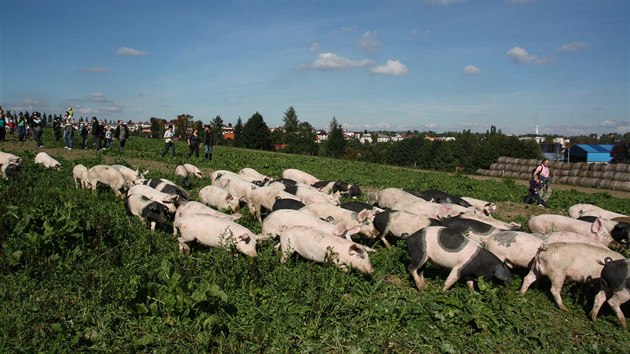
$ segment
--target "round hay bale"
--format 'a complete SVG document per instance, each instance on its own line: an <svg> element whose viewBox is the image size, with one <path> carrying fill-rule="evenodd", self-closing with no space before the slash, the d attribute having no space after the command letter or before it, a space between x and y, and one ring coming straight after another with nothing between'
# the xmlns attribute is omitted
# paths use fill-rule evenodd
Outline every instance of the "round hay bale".
<svg viewBox="0 0 630 354"><path fill-rule="evenodd" d="M620 181L610 180L609 181L609 189L616 190L622 190L623 184L627 182Z"/></svg>
<svg viewBox="0 0 630 354"><path fill-rule="evenodd" d="M537 159L527 159L526 161L526 165L531 166L536 166L538 165L540 161ZM550 162L550 166L555 163L556 162Z"/></svg>
<svg viewBox="0 0 630 354"><path fill-rule="evenodd" d="M624 182L622 182L620 187L619 190L628 191L630 191L630 182L626 181Z"/></svg>
<svg viewBox="0 0 630 354"><path fill-rule="evenodd" d="M577 185L580 177L575 176L571 176L567 178L567 184L573 185Z"/></svg>
<svg viewBox="0 0 630 354"><path fill-rule="evenodd" d="M589 169L592 171L602 171L603 169L604 164L600 163L593 163L589 165Z"/></svg>
<svg viewBox="0 0 630 354"><path fill-rule="evenodd" d="M506 159L509 157L503 156L499 156L501 157L497 158L497 163L506 163Z"/></svg>
<svg viewBox="0 0 630 354"><path fill-rule="evenodd" d="M591 177L594 178L596 178L601 179L604 173L605 172L599 171L592 171L591 173Z"/></svg>
<svg viewBox="0 0 630 354"><path fill-rule="evenodd" d="M521 165L519 171L519 172L523 173L527 173L531 174L532 167L530 166L525 165Z"/></svg>
<svg viewBox="0 0 630 354"><path fill-rule="evenodd" d="M506 165L503 163L497 163L494 169L499 170L499 171L504 170Z"/></svg>
<svg viewBox="0 0 630 354"><path fill-rule="evenodd" d="M512 157L508 157L505 159L505 163L508 164L513 164L517 163L517 158Z"/></svg>
<svg viewBox="0 0 630 354"><path fill-rule="evenodd" d="M502 171L498 170L494 170L490 171L490 176L497 177L501 176L502 175Z"/></svg>
<svg viewBox="0 0 630 354"><path fill-rule="evenodd" d="M616 172L612 171L603 171L602 174L601 178L603 179L614 180L614 179Z"/></svg>
<svg viewBox="0 0 630 354"><path fill-rule="evenodd" d="M616 165L612 164L604 164L606 165L602 166L602 171L608 172L617 170L616 169Z"/></svg>
<svg viewBox="0 0 630 354"><path fill-rule="evenodd" d="M489 168L491 170L496 170L498 165L500 164L497 163L492 163Z"/></svg>
<svg viewBox="0 0 630 354"><path fill-rule="evenodd" d="M616 164L615 167L615 171L618 172L627 172L627 164Z"/></svg>
<svg viewBox="0 0 630 354"><path fill-rule="evenodd" d="M612 181L608 180L599 180L597 187L603 189L611 189L611 185Z"/></svg>
<svg viewBox="0 0 630 354"><path fill-rule="evenodd" d="M569 176L576 176L576 177L580 175L581 171L578 169L571 169L569 172Z"/></svg>
<svg viewBox="0 0 630 354"><path fill-rule="evenodd" d="M616 172L614 176L614 179L620 181L630 181L630 173L622 172Z"/></svg>
<svg viewBox="0 0 630 354"><path fill-rule="evenodd" d="M594 178L582 177L579 183L580 186L589 187L597 187L599 182L599 180Z"/></svg>
<svg viewBox="0 0 630 354"><path fill-rule="evenodd" d="M557 181L557 183L563 184L567 184L568 180L569 177L567 176L564 176L560 177Z"/></svg>
<svg viewBox="0 0 630 354"><path fill-rule="evenodd" d="M555 173L560 176L569 176L570 170L556 170Z"/></svg>
<svg viewBox="0 0 630 354"><path fill-rule="evenodd" d="M588 164L585 162L578 162L573 164L572 169L579 169L581 170L588 169Z"/></svg>

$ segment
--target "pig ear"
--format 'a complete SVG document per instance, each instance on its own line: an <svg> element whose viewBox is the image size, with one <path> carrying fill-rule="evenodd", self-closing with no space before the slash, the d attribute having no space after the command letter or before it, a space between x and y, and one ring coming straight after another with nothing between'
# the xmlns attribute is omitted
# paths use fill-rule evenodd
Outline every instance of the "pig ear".
<svg viewBox="0 0 630 354"><path fill-rule="evenodd" d="M359 254L361 254L365 252L365 251L360 245L356 244L352 244L349 248L349 255L352 256L358 253Z"/></svg>
<svg viewBox="0 0 630 354"><path fill-rule="evenodd" d="M334 231L333 229L333 234L337 236L342 236L345 234L346 230L346 228L344 224L341 223L336 225Z"/></svg>
<svg viewBox="0 0 630 354"><path fill-rule="evenodd" d="M362 222L370 217L370 213L369 210L365 209L359 212L357 217L360 222Z"/></svg>

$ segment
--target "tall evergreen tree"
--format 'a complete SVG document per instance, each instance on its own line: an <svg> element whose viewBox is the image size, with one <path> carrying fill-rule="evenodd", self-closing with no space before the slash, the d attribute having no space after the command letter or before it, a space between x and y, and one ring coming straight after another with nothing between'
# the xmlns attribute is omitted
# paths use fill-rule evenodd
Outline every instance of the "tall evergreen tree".
<svg viewBox="0 0 630 354"><path fill-rule="evenodd" d="M244 147L252 149L267 150L271 150L272 146L270 138L270 132L268 127L264 121L262 115L257 112L244 124L242 132L242 140Z"/></svg>
<svg viewBox="0 0 630 354"><path fill-rule="evenodd" d="M181 114L177 116L176 121L176 135L181 138L186 138L186 137L188 133L188 129L192 126L193 116L188 114Z"/></svg>
<svg viewBox="0 0 630 354"><path fill-rule="evenodd" d="M237 120L236 124L234 127L234 135L235 139L234 140L234 146L239 147L243 147L242 136L243 125L241 117L239 116Z"/></svg>
<svg viewBox="0 0 630 354"><path fill-rule="evenodd" d="M210 122L213 132L215 132L217 139L216 143L218 144L216 145L221 145L224 143L223 132L224 121L220 115L218 115Z"/></svg>
<svg viewBox="0 0 630 354"><path fill-rule="evenodd" d="M330 123L328 137L327 147L326 151L326 155L336 158L341 158L344 156L346 144L346 141L343 134L343 130L340 124L337 122L336 117L333 117Z"/></svg>

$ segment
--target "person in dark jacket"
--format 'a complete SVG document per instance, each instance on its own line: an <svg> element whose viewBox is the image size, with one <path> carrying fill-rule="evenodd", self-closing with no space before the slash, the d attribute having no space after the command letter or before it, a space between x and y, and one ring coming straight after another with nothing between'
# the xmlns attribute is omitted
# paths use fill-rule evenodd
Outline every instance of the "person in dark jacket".
<svg viewBox="0 0 630 354"><path fill-rule="evenodd" d="M119 150L121 153L124 152L126 141L129 137L129 130L126 124L121 120L120 119L114 133L114 138L119 140Z"/></svg>
<svg viewBox="0 0 630 354"><path fill-rule="evenodd" d="M212 159L212 147L214 144L214 138L211 127L210 125L206 125L205 130L204 142L205 158L209 161L213 160Z"/></svg>
<svg viewBox="0 0 630 354"><path fill-rule="evenodd" d="M190 136L188 138L189 153L188 157L191 157L193 153L195 153L195 157L199 157L199 144L200 140L199 133L198 129L194 128Z"/></svg>
<svg viewBox="0 0 630 354"><path fill-rule="evenodd" d="M83 122L82 124L81 122L81 129L80 134L82 138L81 148L86 149L88 148L88 135L89 133L88 128L88 124L87 122Z"/></svg>
<svg viewBox="0 0 630 354"><path fill-rule="evenodd" d="M98 120L94 115L92 118L91 131L93 138L93 142L94 146L97 151L101 149L101 127Z"/></svg>
<svg viewBox="0 0 630 354"><path fill-rule="evenodd" d="M33 115L32 122L33 136L35 143L38 148L43 148L44 146L41 139L43 131L43 121L41 117L39 112L34 112Z"/></svg>

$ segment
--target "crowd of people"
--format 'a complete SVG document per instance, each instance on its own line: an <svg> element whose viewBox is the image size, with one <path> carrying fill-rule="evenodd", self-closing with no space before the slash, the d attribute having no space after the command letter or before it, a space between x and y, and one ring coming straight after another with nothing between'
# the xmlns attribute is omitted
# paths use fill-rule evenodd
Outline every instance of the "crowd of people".
<svg viewBox="0 0 630 354"><path fill-rule="evenodd" d="M125 146L130 134L129 127L120 119L116 127L106 126L104 121L93 116L90 121L75 122L73 108L69 107L62 117L55 116L52 123L53 133L56 141L63 138L65 149L70 150L75 149L75 134L80 138L79 149L88 149L91 135L92 146L96 151L113 148L114 140L118 141L118 152L124 152ZM43 148L42 138L44 121L38 111L31 114L7 115L0 105L0 142L5 140L7 130L11 136L17 131L19 141L25 141L31 138L35 141L36 147ZM204 129L203 138L200 134L199 129L194 128L187 137L188 153L189 159L193 154L198 158L201 143L203 143L205 160L212 161L212 149L215 144L215 140L211 126L207 125ZM170 149L172 156L176 156L174 140L175 136L173 126L169 125L164 134L165 148L160 156L164 157Z"/></svg>

